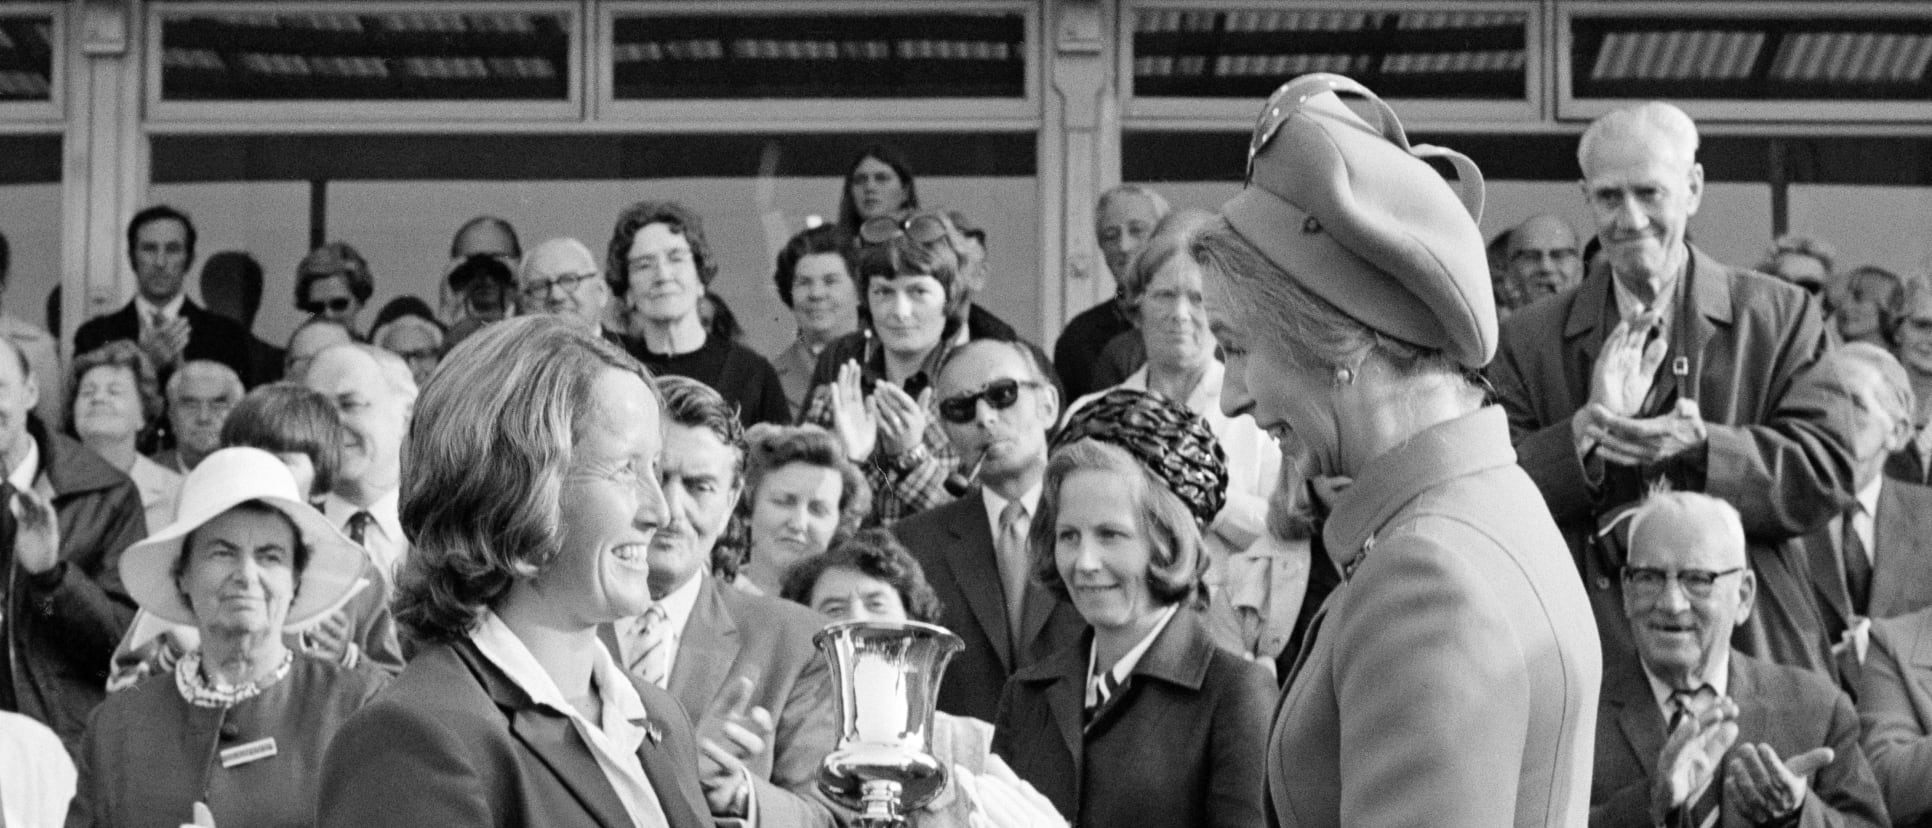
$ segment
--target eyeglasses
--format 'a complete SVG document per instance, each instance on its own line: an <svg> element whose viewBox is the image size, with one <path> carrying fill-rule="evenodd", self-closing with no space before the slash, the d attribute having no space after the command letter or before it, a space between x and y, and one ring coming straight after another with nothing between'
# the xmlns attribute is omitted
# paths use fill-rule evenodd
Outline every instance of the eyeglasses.
<svg viewBox="0 0 1932 828"><path fill-rule="evenodd" d="M521 293L524 298L533 301L545 298L555 286L568 293L587 280L597 278L599 274L592 272L586 273L562 274L550 279L528 281L521 289Z"/></svg>
<svg viewBox="0 0 1932 828"><path fill-rule="evenodd" d="M353 299L346 297L334 297L327 300L313 300L301 303L298 308L312 315L318 315L326 311L339 314L347 312L353 304Z"/></svg>
<svg viewBox="0 0 1932 828"><path fill-rule="evenodd" d="M1745 571L1743 566L1720 571L1697 569L1686 569L1673 572L1655 568L1626 566L1622 572L1628 588L1635 594L1646 599L1653 599L1662 595L1668 583L1674 579L1691 598L1701 600L1711 598L1717 579Z"/></svg>
<svg viewBox="0 0 1932 828"><path fill-rule="evenodd" d="M929 244L942 239L950 241L946 223L941 217L933 213L916 213L902 220L892 216L879 216L866 220L860 227L860 239L867 244L882 244L904 235L921 244Z"/></svg>
<svg viewBox="0 0 1932 828"><path fill-rule="evenodd" d="M940 400L937 406L939 413L946 421L956 424L970 423L977 415L977 402L983 398L995 410L1004 410L1010 407L1017 401L1020 387L1034 388L1041 386L1038 382L1009 379L994 380L978 391L954 396Z"/></svg>

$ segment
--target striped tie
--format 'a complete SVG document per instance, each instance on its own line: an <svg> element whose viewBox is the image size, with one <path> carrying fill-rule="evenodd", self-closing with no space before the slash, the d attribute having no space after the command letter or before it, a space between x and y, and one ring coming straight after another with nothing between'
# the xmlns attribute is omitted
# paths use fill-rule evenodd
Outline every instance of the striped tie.
<svg viewBox="0 0 1932 828"><path fill-rule="evenodd" d="M1688 828L1710 828L1716 825L1719 817L1718 779L1715 773L1705 787L1696 797L1679 809L1671 824ZM1711 685L1705 684L1693 691L1677 691L1672 694L1671 699L1676 711L1673 715L1667 729L1667 738L1686 717L1693 717L1717 701L1717 693Z"/></svg>
<svg viewBox="0 0 1932 828"><path fill-rule="evenodd" d="M1122 686L1120 681L1115 677L1114 672L1110 669L1098 676L1090 677L1088 684L1092 701L1084 710L1086 719L1090 721L1102 710L1106 708Z"/></svg>
<svg viewBox="0 0 1932 828"><path fill-rule="evenodd" d="M667 686L672 651L670 627L667 614L660 604L654 604L644 615L640 626L634 637L632 656L627 666L630 672L642 680L662 688Z"/></svg>

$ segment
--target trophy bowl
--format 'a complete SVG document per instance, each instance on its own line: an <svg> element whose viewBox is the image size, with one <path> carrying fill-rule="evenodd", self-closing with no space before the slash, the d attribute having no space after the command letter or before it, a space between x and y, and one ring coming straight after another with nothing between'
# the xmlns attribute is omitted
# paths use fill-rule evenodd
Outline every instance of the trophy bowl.
<svg viewBox="0 0 1932 828"><path fill-rule="evenodd" d="M861 811L861 824L872 826L903 825L903 814L929 802L945 788L949 771L929 751L937 693L947 662L964 646L960 639L945 628L920 622L867 620L833 623L819 632L813 640L828 661L836 688L840 722L838 747L825 758L819 773L818 786L829 798Z"/></svg>

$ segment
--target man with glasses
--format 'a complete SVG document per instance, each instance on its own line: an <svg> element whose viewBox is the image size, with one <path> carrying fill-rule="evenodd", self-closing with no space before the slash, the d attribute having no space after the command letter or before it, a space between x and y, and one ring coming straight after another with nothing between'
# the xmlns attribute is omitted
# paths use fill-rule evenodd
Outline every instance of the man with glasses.
<svg viewBox="0 0 1932 828"><path fill-rule="evenodd" d="M142 210L130 220L127 231L128 258L137 278L137 296L119 311L82 323L75 335L75 354L87 353L112 340L132 340L151 358L164 382L185 360L210 359L230 366L245 383L253 383L248 334L239 323L206 310L186 299L184 278L194 263L197 231L186 214L162 204Z"/></svg>
<svg viewBox="0 0 1932 828"><path fill-rule="evenodd" d="M1718 498L1691 492L1664 492L1650 496L1631 513L1629 560L1622 571L1623 609L1637 651L1634 659L1607 654L1598 714L1590 822L1592 826L1829 825L1888 825L1878 786L1859 742L1859 723L1850 701L1824 674L1758 660L1732 649L1729 636L1753 611L1759 581L1747 565L1745 532L1737 510Z"/></svg>
<svg viewBox="0 0 1932 828"><path fill-rule="evenodd" d="M531 249L522 260L517 276L520 313L527 314L547 313L571 320L614 344L626 347L625 337L605 325L611 292L595 256L588 247L576 239L567 237L548 240Z"/></svg>
<svg viewBox="0 0 1932 828"><path fill-rule="evenodd" d="M1025 343L981 338L951 351L940 365L936 385L937 411L948 440L977 485L961 498L900 521L892 529L921 564L944 609L939 623L961 636L967 646L953 661L938 697L938 708L950 714L993 720L1002 688L1011 673L1074 642L1084 624L1071 605L1028 579L1028 535L1031 517L1037 510L1047 458L1047 434L1060 416L1059 397L1042 359Z"/></svg>
<svg viewBox="0 0 1932 828"><path fill-rule="evenodd" d="M633 315L631 352L657 376L685 376L710 386L738 409L741 422L747 427L760 422L786 423L791 414L775 369L763 356L728 338L710 336L699 314L699 303L716 277L718 267L698 216L680 203L644 201L632 204L618 216L608 248L606 277L612 294L625 298Z"/></svg>
<svg viewBox="0 0 1932 828"><path fill-rule="evenodd" d="M1506 253L1509 278L1513 280L1525 305L1538 299L1564 291L1578 284L1582 277L1582 265L1576 233L1566 221L1554 215L1537 215L1529 218L1508 232Z"/></svg>

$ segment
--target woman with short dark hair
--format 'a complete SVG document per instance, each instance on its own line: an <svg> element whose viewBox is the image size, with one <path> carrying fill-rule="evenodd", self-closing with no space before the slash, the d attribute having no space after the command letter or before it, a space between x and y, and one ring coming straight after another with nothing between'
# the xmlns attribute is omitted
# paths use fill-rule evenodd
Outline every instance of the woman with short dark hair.
<svg viewBox="0 0 1932 828"><path fill-rule="evenodd" d="M803 411L817 357L832 342L859 329L859 297L855 279L852 236L836 225L823 225L798 232L777 255L773 280L782 303L794 313L797 330L796 339L772 360L792 411Z"/></svg>
<svg viewBox="0 0 1932 828"><path fill-rule="evenodd" d="M909 163L897 149L885 144L875 143L862 148L853 158L842 185L838 226L848 233L856 235L865 221L883 216L899 217L920 207L914 176Z"/></svg>
<svg viewBox="0 0 1932 828"><path fill-rule="evenodd" d="M454 350L416 403L406 442L400 512L413 545L402 575L395 614L419 648L388 693L347 722L323 765L319 823L326 826L666 824L694 828L709 820L690 721L673 696L629 677L598 638L597 627L642 614L651 606L648 544L669 513L656 473L662 445L661 406L648 373L619 348L561 318L547 315L513 319L490 326Z"/></svg>

